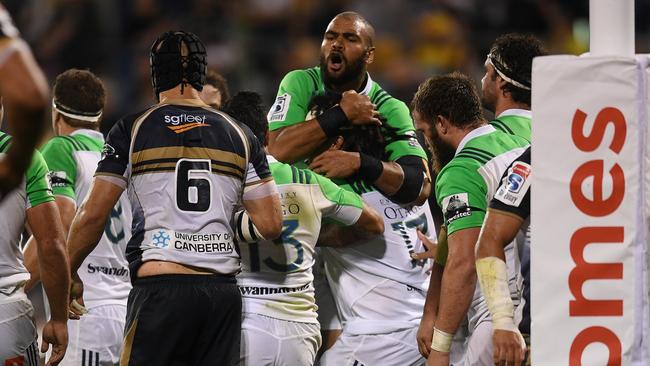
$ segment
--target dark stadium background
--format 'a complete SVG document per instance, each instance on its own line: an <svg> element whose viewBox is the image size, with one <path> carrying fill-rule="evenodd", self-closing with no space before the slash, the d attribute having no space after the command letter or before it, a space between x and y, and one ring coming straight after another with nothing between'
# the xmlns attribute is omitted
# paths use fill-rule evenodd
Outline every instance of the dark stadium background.
<svg viewBox="0 0 650 366"><path fill-rule="evenodd" d="M457 69L469 74L478 81L482 76L482 66L489 46L498 34L511 31L530 32L540 37L551 53L580 54L588 50L588 0L335 0L74 0L11 0L3 1L50 80L69 67L88 68L99 75L109 87L109 106L105 120L108 126L123 114L134 112L153 103L148 64L149 47L158 34L168 29L184 29L196 33L208 47L209 64L228 79L231 91L246 89L261 92L267 104L272 103L280 79L289 70L317 64L321 37L328 22L337 12L355 9L376 27L376 60L370 74L390 93L408 103L419 83L427 76ZM636 0L637 53L650 53L650 0Z"/></svg>

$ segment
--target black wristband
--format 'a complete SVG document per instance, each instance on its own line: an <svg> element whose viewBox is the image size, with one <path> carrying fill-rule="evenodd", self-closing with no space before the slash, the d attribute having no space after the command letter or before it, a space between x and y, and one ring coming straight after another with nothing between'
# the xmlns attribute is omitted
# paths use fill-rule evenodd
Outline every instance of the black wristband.
<svg viewBox="0 0 650 366"><path fill-rule="evenodd" d="M364 153L360 153L360 167L358 171L358 175L364 180L368 183L372 184L380 177L384 169L382 161Z"/></svg>
<svg viewBox="0 0 650 366"><path fill-rule="evenodd" d="M316 118L321 128L325 133L327 137L333 137L339 135L339 128L348 122L348 120L345 114L339 105L337 105L325 111Z"/></svg>

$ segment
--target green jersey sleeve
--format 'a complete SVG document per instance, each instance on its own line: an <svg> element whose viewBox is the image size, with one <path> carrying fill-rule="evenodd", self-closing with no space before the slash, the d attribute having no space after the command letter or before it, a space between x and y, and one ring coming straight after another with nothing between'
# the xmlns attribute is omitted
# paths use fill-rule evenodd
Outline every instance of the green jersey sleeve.
<svg viewBox="0 0 650 366"><path fill-rule="evenodd" d="M393 161L405 156L417 156L427 160L426 153L418 141L415 134L415 130L408 107L401 101L389 96L383 98L380 96L377 104L379 113L386 124L381 128L386 140L385 152L388 160Z"/></svg>
<svg viewBox="0 0 650 366"><path fill-rule="evenodd" d="M272 131L299 123L304 122L308 112L309 103L313 93L316 82L315 76L310 73L316 73L312 69L307 70L295 70L288 73L283 79L279 87L276 99L267 116L270 131Z"/></svg>
<svg viewBox="0 0 650 366"><path fill-rule="evenodd" d="M451 161L441 172L438 176L436 182L436 198L438 203L442 209L444 218L444 222L447 227L447 234L450 235L457 231L470 228L481 227L484 219L487 207L487 186L483 178L474 167L464 165L459 161Z"/></svg>
<svg viewBox="0 0 650 366"><path fill-rule="evenodd" d="M48 178L48 166L39 152L35 150L32 160L32 162L26 173L26 184L27 208L33 207L44 203L54 201Z"/></svg>
<svg viewBox="0 0 650 366"><path fill-rule="evenodd" d="M76 200L75 188L76 172L77 170L76 163L73 157L73 143L70 137L62 136L58 136L53 138L45 144L41 150L42 155L50 170L50 182L54 195L61 195Z"/></svg>
<svg viewBox="0 0 650 366"><path fill-rule="evenodd" d="M307 172L315 179L319 186L323 197L321 209L323 213L323 218L331 220L347 226L355 224L361 215L363 208L363 202L361 197L355 193L344 189L338 186L329 179L325 177L312 172Z"/></svg>

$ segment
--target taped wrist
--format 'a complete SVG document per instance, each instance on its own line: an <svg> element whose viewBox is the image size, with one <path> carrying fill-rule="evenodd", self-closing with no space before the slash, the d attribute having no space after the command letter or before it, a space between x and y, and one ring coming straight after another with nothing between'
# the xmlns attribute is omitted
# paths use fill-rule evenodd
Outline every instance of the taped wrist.
<svg viewBox="0 0 650 366"><path fill-rule="evenodd" d="M514 321L514 306L511 298L507 280L507 271L506 264L502 259L495 257L487 257L476 260L476 265L478 277L481 289L485 297L493 323L493 328L502 330L513 331L517 331L517 327Z"/></svg>
<svg viewBox="0 0 650 366"><path fill-rule="evenodd" d="M432 338L431 348L436 351L444 353L450 352L452 342L453 338L453 334L449 334L434 327L434 330Z"/></svg>
<svg viewBox="0 0 650 366"><path fill-rule="evenodd" d="M348 123L347 117L339 105L337 105L325 111L316 118L321 128L325 133L327 137L333 137L338 135L340 127L341 127Z"/></svg>
<svg viewBox="0 0 650 366"><path fill-rule="evenodd" d="M358 171L358 175L367 182L371 184L375 182L379 178L383 172L384 167L382 161L364 153L360 153L360 166Z"/></svg>
<svg viewBox="0 0 650 366"><path fill-rule="evenodd" d="M425 177L424 165L421 158L413 156L407 156L394 161L402 168L404 176L402 184L398 190L390 197L394 202L402 204L407 204L416 200L419 196L422 189Z"/></svg>
<svg viewBox="0 0 650 366"><path fill-rule="evenodd" d="M235 228L235 235L238 241L242 242L251 243L257 242L265 239L260 233L245 210L237 212L234 216Z"/></svg>

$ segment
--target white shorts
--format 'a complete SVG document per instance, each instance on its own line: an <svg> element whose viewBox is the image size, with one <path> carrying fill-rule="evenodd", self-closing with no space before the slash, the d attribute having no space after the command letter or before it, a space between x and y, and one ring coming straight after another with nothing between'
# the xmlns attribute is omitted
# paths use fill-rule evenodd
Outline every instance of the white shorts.
<svg viewBox="0 0 650 366"><path fill-rule="evenodd" d="M416 337L417 327L385 334L357 335L346 334L345 327L333 347L326 351L320 360L320 366L406 366L425 365L426 361L419 353Z"/></svg>
<svg viewBox="0 0 650 366"><path fill-rule="evenodd" d="M476 325L472 332L464 341L462 345L454 343L452 346L452 358L449 366L489 366L494 365L493 356L492 331L492 323L489 319ZM453 339L456 341L457 337Z"/></svg>
<svg viewBox="0 0 650 366"><path fill-rule="evenodd" d="M82 316L80 320L68 320L69 343L65 357L59 365L64 366L110 366L119 364L120 354L122 347L126 317L126 305L103 305L91 308L88 313Z"/></svg>
<svg viewBox="0 0 650 366"><path fill-rule="evenodd" d="M4 365L35 366L39 364L39 357L37 341L37 333L33 318L33 308L31 303L27 298L21 288L10 296L0 293L0 301L9 301L4 303L0 304L0 365Z"/></svg>
<svg viewBox="0 0 650 366"><path fill-rule="evenodd" d="M287 321L252 313L243 313L240 360L241 366L306 366L313 365L317 352L321 344L319 324Z"/></svg>

